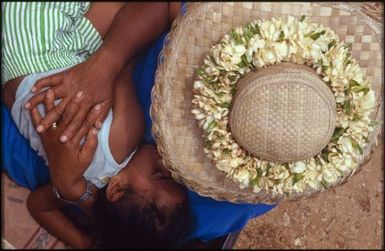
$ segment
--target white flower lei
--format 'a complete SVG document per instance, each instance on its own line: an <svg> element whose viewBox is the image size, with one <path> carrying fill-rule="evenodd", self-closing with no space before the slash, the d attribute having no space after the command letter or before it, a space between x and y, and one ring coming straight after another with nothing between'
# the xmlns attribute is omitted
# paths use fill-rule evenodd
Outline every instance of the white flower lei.
<svg viewBox="0 0 385 251"><path fill-rule="evenodd" d="M251 186L255 193L264 190L273 194L289 194L293 192L302 192L309 187L316 189L326 189L346 173L358 167L357 159L362 154L375 121L370 121L369 116L375 106L375 97L370 82L366 79L357 62L348 51L349 46L340 40L331 29L315 23L310 23L303 15L300 20L288 15L286 18L272 18L268 20L256 20L243 27L232 30L218 43L212 46L204 61L204 66L197 70L198 79L194 81L193 92L193 113L203 131L205 142L204 152L214 163L215 167L227 173L227 176L240 183L241 188ZM312 66L331 89L336 100L337 114L336 128L331 140L321 153L311 158L298 162L279 164L262 160L251 156L239 145L235 141L228 127L229 110L237 81L253 68L257 69L284 61Z"/></svg>

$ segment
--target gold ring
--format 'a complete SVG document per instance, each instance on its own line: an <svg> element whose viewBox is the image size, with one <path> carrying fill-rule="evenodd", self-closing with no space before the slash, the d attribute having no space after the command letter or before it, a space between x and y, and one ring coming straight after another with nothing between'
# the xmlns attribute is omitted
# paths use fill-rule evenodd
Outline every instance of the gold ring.
<svg viewBox="0 0 385 251"><path fill-rule="evenodd" d="M52 126L51 127L55 129L57 128L57 122L52 123Z"/></svg>

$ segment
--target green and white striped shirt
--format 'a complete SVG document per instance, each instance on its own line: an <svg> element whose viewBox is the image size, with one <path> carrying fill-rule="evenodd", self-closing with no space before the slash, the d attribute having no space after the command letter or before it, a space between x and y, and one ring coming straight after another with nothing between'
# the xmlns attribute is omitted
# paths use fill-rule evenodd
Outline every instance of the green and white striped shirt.
<svg viewBox="0 0 385 251"><path fill-rule="evenodd" d="M17 77L33 73L44 72L81 63L99 47L102 42L102 38L90 21L84 15L90 7L90 2L3 2L2 5L2 68L3 72L2 77L2 84Z"/></svg>

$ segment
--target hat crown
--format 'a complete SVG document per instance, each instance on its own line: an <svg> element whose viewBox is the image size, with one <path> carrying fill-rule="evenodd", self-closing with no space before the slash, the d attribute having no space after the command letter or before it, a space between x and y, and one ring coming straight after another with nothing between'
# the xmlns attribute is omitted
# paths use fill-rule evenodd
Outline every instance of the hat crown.
<svg viewBox="0 0 385 251"><path fill-rule="evenodd" d="M290 63L283 63L255 71L250 72L238 82L237 91L233 99L233 103L229 121L230 128L238 144L250 153L265 160L276 162L287 162L303 160L318 154L329 142L334 132L336 120L336 108L335 99L329 87L324 83L313 69L307 66Z"/></svg>

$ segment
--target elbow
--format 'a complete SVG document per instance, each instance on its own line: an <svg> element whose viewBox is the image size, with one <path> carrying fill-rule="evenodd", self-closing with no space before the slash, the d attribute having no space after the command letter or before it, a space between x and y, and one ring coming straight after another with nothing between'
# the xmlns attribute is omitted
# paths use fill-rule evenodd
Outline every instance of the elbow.
<svg viewBox="0 0 385 251"><path fill-rule="evenodd" d="M31 215L34 216L34 212L36 211L34 200L34 192L30 193L28 197L27 196L26 205L28 210Z"/></svg>
<svg viewBox="0 0 385 251"><path fill-rule="evenodd" d="M39 216L39 211L41 211L44 204L44 202L42 202L42 199L40 195L39 197L39 190L37 190L32 192L31 192L27 198L26 202L26 206L31 216L35 219Z"/></svg>

